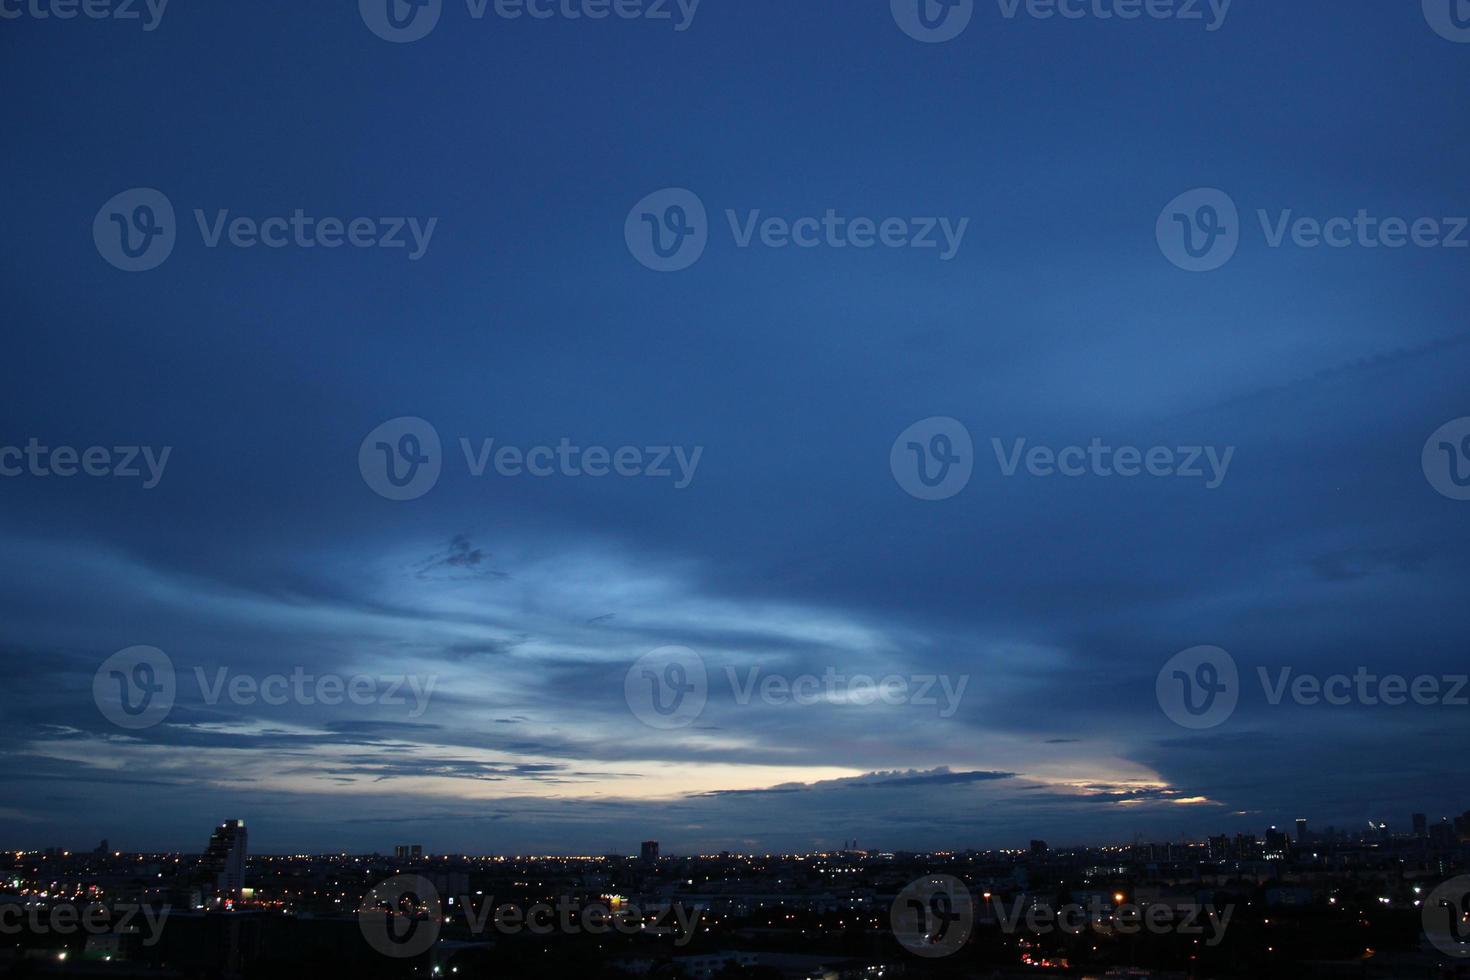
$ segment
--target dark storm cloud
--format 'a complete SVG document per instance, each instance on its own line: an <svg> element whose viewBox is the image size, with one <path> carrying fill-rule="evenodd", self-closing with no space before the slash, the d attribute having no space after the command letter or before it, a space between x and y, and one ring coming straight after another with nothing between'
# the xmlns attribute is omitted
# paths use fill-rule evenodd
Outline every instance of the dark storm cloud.
<svg viewBox="0 0 1470 980"><path fill-rule="evenodd" d="M939 785L989 781L1015 778L1018 774L1010 772L958 772L938 771L933 773L876 774L874 779L851 782L845 784L852 788L869 788L877 786L908 785Z"/></svg>

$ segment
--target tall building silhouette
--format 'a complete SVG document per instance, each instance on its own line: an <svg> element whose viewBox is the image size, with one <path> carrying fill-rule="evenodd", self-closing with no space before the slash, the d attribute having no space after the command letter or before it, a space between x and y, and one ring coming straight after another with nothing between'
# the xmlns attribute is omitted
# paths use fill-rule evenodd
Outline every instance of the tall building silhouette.
<svg viewBox="0 0 1470 980"><path fill-rule="evenodd" d="M248 836L243 820L227 820L214 830L200 864L200 871L205 877L205 886L212 889L210 904L217 905L238 899L244 885L245 869L248 852Z"/></svg>

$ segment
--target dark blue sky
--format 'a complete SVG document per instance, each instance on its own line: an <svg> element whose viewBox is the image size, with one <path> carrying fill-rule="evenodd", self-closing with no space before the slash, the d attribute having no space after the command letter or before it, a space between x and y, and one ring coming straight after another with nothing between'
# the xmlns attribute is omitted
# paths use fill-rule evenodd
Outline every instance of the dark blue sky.
<svg viewBox="0 0 1470 980"><path fill-rule="evenodd" d="M1439 35L1418 3L1235 0L1215 31L1206 19L1040 19L977 0L968 29L943 44L912 40L883 0L703 0L691 20L512 20L446 0L435 30L412 44L380 40L351 3L169 4L160 22L43 18L3 0L0 77L5 82L0 446L172 446L161 481L23 474L0 478L1 824L5 846L199 847L219 819L247 818L256 850L381 849L412 838L435 850L609 852L658 836L668 850L820 847L851 837L883 847L1010 846L1254 829L1302 816L1343 826L1464 810L1470 706L1270 705L1255 672L1457 674L1467 669L1470 503L1437 493L1420 459L1431 432L1470 413L1470 247L1271 247L1258 216L1447 218L1470 214L1470 45ZM1095 437L1115 445L1235 447L1225 479L1004 476L991 443L1084 447ZM703 447L694 479L472 476L459 439L501 446ZM727 679L758 664L765 673L969 676L957 711L849 703L740 705ZM393 706L207 703L194 669L260 678L301 667L314 674L435 677L432 703L418 716ZM725 212L795 219L969 219L955 256L920 248L739 248ZM193 212L207 216L438 219L425 249L206 246ZM1176 652L1207 643L1229 650L1244 678L1235 715L1208 731L1174 725L1154 697L1158 671ZM623 693L634 660L667 644L695 649L709 667L709 702L696 724L668 732L642 725ZM163 723L133 731L110 724L91 694L99 664L135 644L161 648L178 670L177 703ZM443 441L441 479L418 500L389 501L365 483L357 453L370 430L399 416L428 419ZM932 502L905 493L888 462L898 433L934 415L958 419L974 439L973 477L958 495ZM623 230L634 204L664 188L688 188L707 209L708 248L687 270L655 273L631 256ZM1186 272L1168 260L1154 234L1162 208L1193 188L1220 188L1239 209L1237 253L1215 272ZM132 187L160 190L177 213L174 251L151 272L120 272L93 243L99 208Z"/></svg>

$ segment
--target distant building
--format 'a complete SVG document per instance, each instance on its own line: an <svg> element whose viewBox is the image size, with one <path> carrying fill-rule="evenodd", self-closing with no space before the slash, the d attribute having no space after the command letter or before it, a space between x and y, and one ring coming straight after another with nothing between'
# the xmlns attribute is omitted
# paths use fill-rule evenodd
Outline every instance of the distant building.
<svg viewBox="0 0 1470 980"><path fill-rule="evenodd" d="M215 905L225 901L238 899L244 886L245 870L248 853L248 836L243 820L228 820L214 830L200 864L200 870L206 879L206 885L211 886Z"/></svg>
<svg viewBox="0 0 1470 980"><path fill-rule="evenodd" d="M759 961L758 954L741 951L720 951L703 955L674 957L672 963L696 980L708 980L732 965L749 969L757 965Z"/></svg>
<svg viewBox="0 0 1470 980"><path fill-rule="evenodd" d="M431 872L424 876L434 887L441 896L449 896L456 899L469 893L469 874L462 872Z"/></svg>
<svg viewBox="0 0 1470 980"><path fill-rule="evenodd" d="M1300 818L1295 821L1297 843L1302 844L1307 843L1309 839L1308 822L1305 818Z"/></svg>
<svg viewBox="0 0 1470 980"><path fill-rule="evenodd" d="M1427 818L1426 814L1420 813L1414 813L1412 817L1413 836L1417 838L1424 838L1428 836Z"/></svg>
<svg viewBox="0 0 1470 980"><path fill-rule="evenodd" d="M1030 843L1030 852L1033 857L1045 857L1049 852L1049 848L1046 841L1033 839Z"/></svg>
<svg viewBox="0 0 1470 980"><path fill-rule="evenodd" d="M1266 889L1264 896L1267 907L1299 907L1304 908L1311 905L1315 897L1312 889L1303 887L1292 887L1281 886Z"/></svg>
<svg viewBox="0 0 1470 980"><path fill-rule="evenodd" d="M656 864L659 858L659 842L652 840L642 841L640 855L642 863L651 865Z"/></svg>
<svg viewBox="0 0 1470 980"><path fill-rule="evenodd" d="M402 861L410 861L423 859L423 846L420 844L402 844L395 846L395 859Z"/></svg>

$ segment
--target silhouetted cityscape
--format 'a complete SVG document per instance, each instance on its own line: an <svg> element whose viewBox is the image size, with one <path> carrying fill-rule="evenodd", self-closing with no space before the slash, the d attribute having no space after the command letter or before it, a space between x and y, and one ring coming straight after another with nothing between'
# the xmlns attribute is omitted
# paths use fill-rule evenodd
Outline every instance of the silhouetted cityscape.
<svg viewBox="0 0 1470 980"><path fill-rule="evenodd" d="M124 977L278 977L342 971L354 976L743 978L778 980L871 980L878 977L1266 977L1463 978L1470 968L1470 810L1456 817L1414 813L1356 828L1315 827L1307 817L1254 834L1212 835L1196 840L1057 849L1039 838L1014 849L917 853L861 849L850 839L837 851L802 854L662 854L658 840L642 841L636 855L454 855L433 853L422 844L397 844L384 854L249 855L246 822L232 818L215 827L202 854L145 854L97 848L0 852L0 969L17 976L61 973Z"/></svg>

